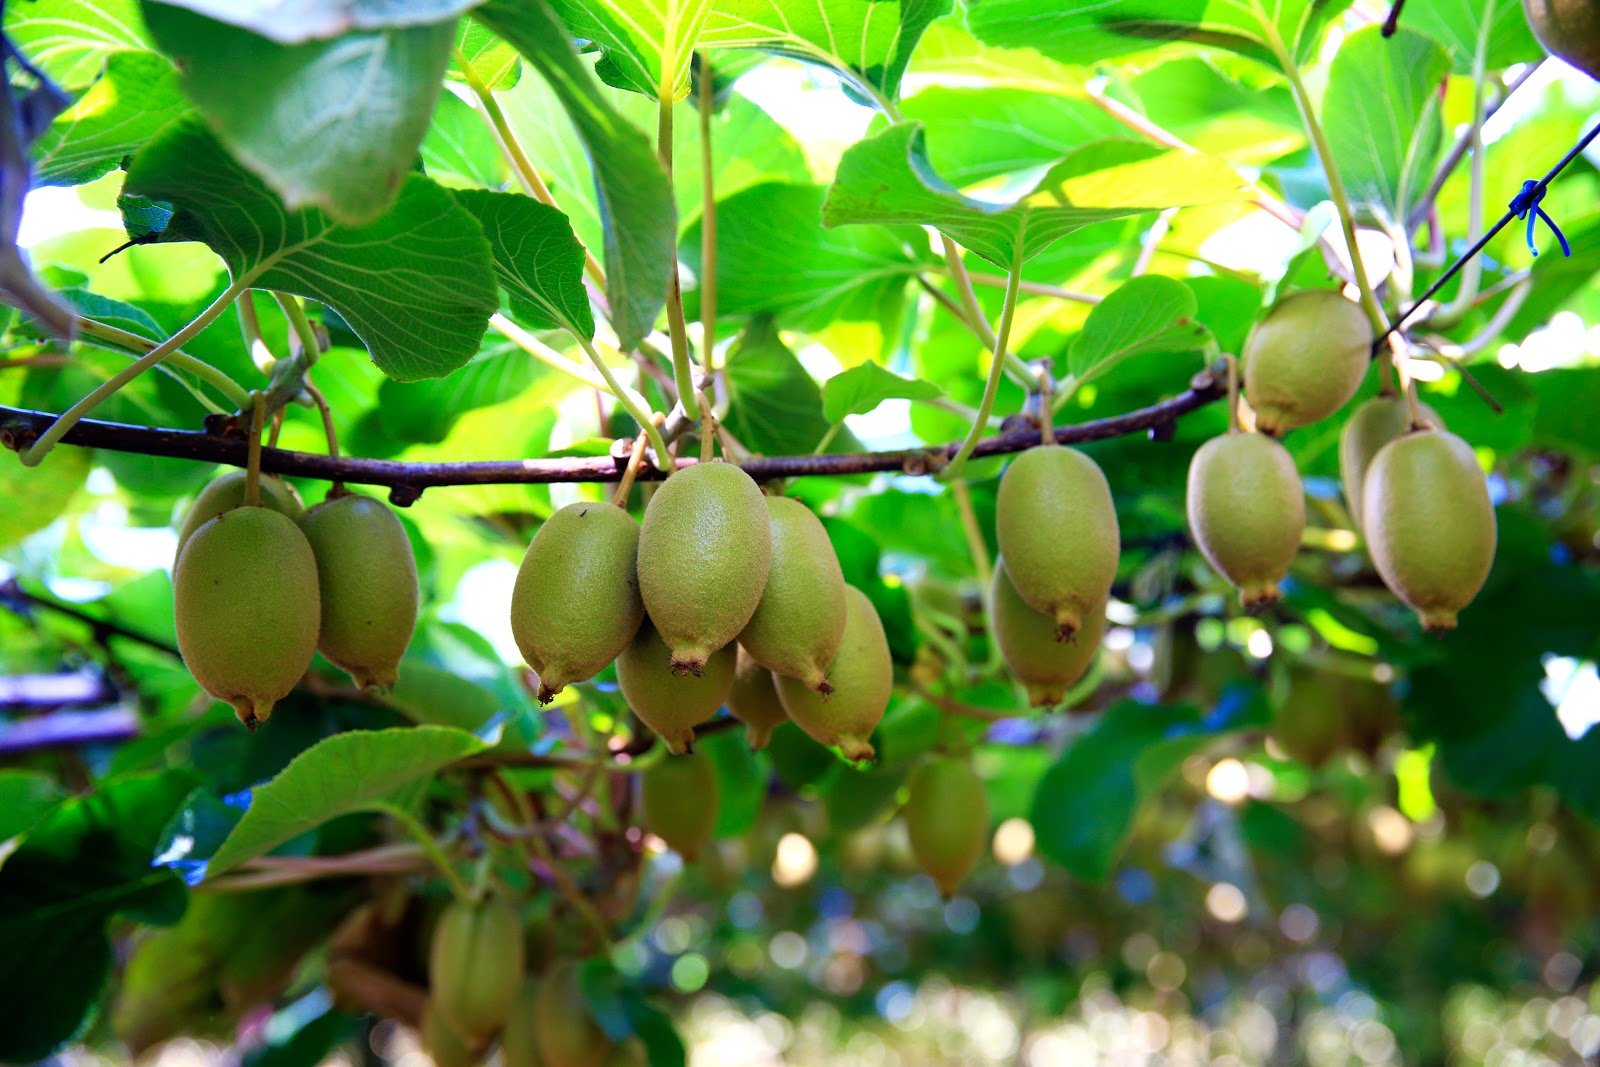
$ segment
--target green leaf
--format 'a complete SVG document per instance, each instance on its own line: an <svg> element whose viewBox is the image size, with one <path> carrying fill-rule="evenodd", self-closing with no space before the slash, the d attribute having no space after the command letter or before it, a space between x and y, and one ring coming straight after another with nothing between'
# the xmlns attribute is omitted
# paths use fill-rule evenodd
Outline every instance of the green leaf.
<svg viewBox="0 0 1600 1067"><path fill-rule="evenodd" d="M48 814L61 798L61 790L53 778L46 773L19 769L0 769L0 842L7 841L27 831Z"/></svg>
<svg viewBox="0 0 1600 1067"><path fill-rule="evenodd" d="M1069 353L1068 370L1080 384L1105 373L1123 360L1144 353L1185 351L1203 348L1211 338L1210 331L1196 319L1197 303L1194 291L1180 281L1156 275L1144 275L1127 281L1093 308Z"/></svg>
<svg viewBox="0 0 1600 1067"><path fill-rule="evenodd" d="M485 743L466 731L437 726L420 726L376 731L353 731L331 737L300 754L275 778L255 790L246 814L212 859L207 876L213 878L271 850L289 840L336 817L369 809L464 757L483 750Z"/></svg>
<svg viewBox="0 0 1600 1067"><path fill-rule="evenodd" d="M923 124L928 158L935 172L957 187L964 188L992 178L1053 164L1080 144L1123 135L1126 129L1091 102L1013 88L952 88L937 86L924 90L907 100L901 109L906 118Z"/></svg>
<svg viewBox="0 0 1600 1067"><path fill-rule="evenodd" d="M824 0L803 4L784 4L766 0L720 0L707 18L699 40L705 47L756 48L827 66L840 73L866 96L893 100L898 94L901 78L924 31L934 21L951 10L951 0Z"/></svg>
<svg viewBox="0 0 1600 1067"><path fill-rule="evenodd" d="M1444 46L1450 55L1452 70L1460 75L1473 72L1475 56L1482 48L1486 70L1495 71L1517 63L1538 62L1545 53L1530 29L1521 4L1516 0L1433 0L1405 12L1404 25L1429 36Z"/></svg>
<svg viewBox="0 0 1600 1067"><path fill-rule="evenodd" d="M157 0L163 5L180 7L284 44L350 36L359 32L410 27L453 20L482 0L266 0Z"/></svg>
<svg viewBox="0 0 1600 1067"><path fill-rule="evenodd" d="M1068 234L1093 223L1167 208L1240 199L1245 194L1242 178L1223 162L1199 154L1156 150L1141 143L1108 141L1082 147L1050 171L1031 194L1016 204L1004 205L969 199L945 183L927 163L919 125L907 122L853 146L844 154L822 210L825 226L872 223L934 226L990 262L1009 269L1016 254L1025 262Z"/></svg>
<svg viewBox="0 0 1600 1067"><path fill-rule="evenodd" d="M439 99L419 150L425 173L436 181L452 187L500 187L508 180L509 170L492 132L472 106L451 93L443 93Z"/></svg>
<svg viewBox="0 0 1600 1067"><path fill-rule="evenodd" d="M564 213L527 196L486 190L465 190L455 193L457 201L477 218L490 244L496 273L510 297L512 308L523 324L539 328L564 327L587 338L593 336L595 324L583 280L585 252Z"/></svg>
<svg viewBox="0 0 1600 1067"><path fill-rule="evenodd" d="M473 682L454 673L408 658L401 663L397 684L381 699L416 722L450 727L471 732L480 731L499 710L499 704L492 693Z"/></svg>
<svg viewBox="0 0 1600 1067"><path fill-rule="evenodd" d="M765 798L768 770L750 749L741 731L724 731L696 742L696 750L711 761L718 783L718 797L716 819L713 834L717 838L740 837L749 833L756 824Z"/></svg>
<svg viewBox="0 0 1600 1067"><path fill-rule="evenodd" d="M836 320L877 321L884 296L906 285L925 265L898 234L881 230L826 230L820 224L825 191L817 186L769 183L755 186L718 203L717 286L718 314L733 316L769 313L779 316L787 328L818 329ZM702 268L699 222L685 232L678 254L698 274Z"/></svg>
<svg viewBox="0 0 1600 1067"><path fill-rule="evenodd" d="M688 91L695 46L712 6L711 0L553 0L550 5L575 36L595 42L603 53L597 72L607 83L658 99L681 100Z"/></svg>
<svg viewBox="0 0 1600 1067"><path fill-rule="evenodd" d="M1030 813L1039 851L1078 877L1100 882L1109 875L1129 833L1138 806L1190 754L1209 742L1217 727L1189 705L1153 706L1124 699L1107 710L1091 729L1079 736L1041 778Z"/></svg>
<svg viewBox="0 0 1600 1067"><path fill-rule="evenodd" d="M65 448L54 458L47 476L25 466L13 456L0 456L0 499L29 502L27 506L0 508L0 548L8 548L29 535L48 526L64 512L88 477L91 466L91 451L80 448Z"/></svg>
<svg viewBox="0 0 1600 1067"><path fill-rule="evenodd" d="M838 423L847 416L869 413L886 399L926 400L942 396L944 391L926 380L903 378L872 362L866 362L837 374L826 381L822 389L824 416L830 423Z"/></svg>
<svg viewBox="0 0 1600 1067"><path fill-rule="evenodd" d="M37 185L75 185L87 183L119 166L163 126L189 109L172 65L162 57L147 52L120 52L109 55L103 77L57 118L31 148Z"/></svg>
<svg viewBox="0 0 1600 1067"><path fill-rule="evenodd" d="M1384 38L1378 27L1369 27L1349 35L1332 62L1322 113L1331 152L1353 200L1382 209L1391 220L1401 221L1432 178L1443 134L1438 88L1450 68L1445 50L1426 36L1403 28L1392 37Z"/></svg>
<svg viewBox="0 0 1600 1067"><path fill-rule="evenodd" d="M286 45L164 2L147 2L144 11L152 35L181 68L186 93L199 106L234 156L267 182L290 210L319 206L338 222L357 224L373 221L389 207L413 165L440 90L454 34L454 21L350 32L331 40Z"/></svg>
<svg viewBox="0 0 1600 1067"><path fill-rule="evenodd" d="M676 232L675 212L670 185L650 142L609 104L571 46L568 33L544 0L491 0L474 15L509 42L544 76L576 128L591 162L604 233L606 279L612 322L624 350L633 348L650 332L665 303Z"/></svg>
<svg viewBox="0 0 1600 1067"><path fill-rule="evenodd" d="M520 60L516 49L483 26L469 19L463 19L458 23L454 48L460 57L452 63L450 77L464 80L464 74L468 71L485 86L493 90L507 90L519 82ZM465 60L466 70L460 69L460 60Z"/></svg>
<svg viewBox="0 0 1600 1067"><path fill-rule="evenodd" d="M60 85L72 89L89 85L100 76L109 58L117 53L150 51L153 47L147 38L136 0L39 0L29 3L11 4L6 7L4 25L8 38L32 63Z"/></svg>
<svg viewBox="0 0 1600 1067"><path fill-rule="evenodd" d="M730 433L752 450L768 454L802 454L812 451L831 425L824 415L820 390L802 364L780 338L770 317L753 320L728 355L725 369L729 408L725 423Z"/></svg>
<svg viewBox="0 0 1600 1067"><path fill-rule="evenodd" d="M1029 47L1063 63L1090 63L1180 40L1227 49L1266 63L1276 63L1268 27L1291 51L1303 55L1312 49L1321 31L1351 0L1263 0L1246 4L1236 0L968 0L968 26L984 43L1005 47Z"/></svg>
<svg viewBox="0 0 1600 1067"><path fill-rule="evenodd" d="M150 865L163 826L194 784L187 771L172 771L102 784L93 794L63 802L28 834L20 848L0 868L0 941L9 964L0 968L0 1062L29 1063L43 1058L78 1032L98 997L111 961L107 922L116 914L149 924L175 923L184 909L187 892L172 871Z"/></svg>
<svg viewBox="0 0 1600 1067"><path fill-rule="evenodd" d="M342 226L314 207L288 212L258 179L238 165L196 119L181 119L135 156L125 186L125 213L130 216L149 200L170 203L176 211L157 241L203 241L225 261L236 280L317 300L334 307L367 346L374 362L389 376L403 381L442 376L466 363L474 354L498 299L488 245L476 221L442 189L419 174L408 177L394 206L380 218L365 226Z"/></svg>

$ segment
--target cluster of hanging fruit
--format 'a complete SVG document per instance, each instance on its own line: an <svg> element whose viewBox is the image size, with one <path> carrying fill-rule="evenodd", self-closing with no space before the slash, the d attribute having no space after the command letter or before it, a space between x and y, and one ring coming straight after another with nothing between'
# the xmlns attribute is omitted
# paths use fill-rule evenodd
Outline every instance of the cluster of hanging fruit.
<svg viewBox="0 0 1600 1067"><path fill-rule="evenodd" d="M540 700L547 702L569 684L585 681L615 661L621 690L636 715L676 755L690 749L694 728L726 706L747 724L751 745L761 748L773 726L787 718L822 744L835 746L850 760L873 757L869 736L887 708L893 681L889 646L878 613L864 593L847 584L827 533L812 511L793 499L764 495L751 477L735 465L713 460L678 470L655 491L640 523L615 504L575 503L560 510L542 525L525 554L513 592L510 621L517 644L540 681Z"/></svg>
<svg viewBox="0 0 1600 1067"><path fill-rule="evenodd" d="M271 476L260 476L255 502L246 503L251 490L248 473L237 470L218 477L201 492L181 528L173 573L177 642L187 668L208 694L233 706L239 719L252 729L268 718L274 705L301 681L316 650L351 676L358 687L382 690L392 686L417 620L419 590L413 551L402 524L385 503L334 487L325 501L307 510L294 488Z"/></svg>
<svg viewBox="0 0 1600 1067"><path fill-rule="evenodd" d="M1188 473L1187 514L1193 539L1209 563L1238 589L1247 610L1273 603L1300 543L1305 523L1304 492L1297 469L1278 436L1333 414L1354 396L1367 370L1373 335L1362 309L1336 291L1306 291L1281 299L1251 334L1242 357L1245 396L1255 415L1256 432L1231 431L1199 448ZM1497 526L1485 476L1470 445L1447 431L1432 409L1389 394L1360 404L1341 431L1340 471L1349 511L1385 584L1419 615L1425 630L1448 630L1480 590L1493 563Z"/></svg>
<svg viewBox="0 0 1600 1067"><path fill-rule="evenodd" d="M622 1067L646 1062L638 1039L614 1043L592 1017L580 989L577 965L570 961L557 962L537 976L529 974L523 922L515 906L502 898L490 898L454 901L439 915L433 930L429 955L429 999L422 1014L422 1039L434 1061L442 1067L464 1067L481 1062L497 1038L505 1067Z"/></svg>

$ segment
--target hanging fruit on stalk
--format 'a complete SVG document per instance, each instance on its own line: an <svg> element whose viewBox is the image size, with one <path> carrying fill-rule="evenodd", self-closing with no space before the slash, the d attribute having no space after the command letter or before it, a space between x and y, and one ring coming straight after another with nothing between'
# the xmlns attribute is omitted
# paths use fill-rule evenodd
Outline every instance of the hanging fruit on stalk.
<svg viewBox="0 0 1600 1067"><path fill-rule="evenodd" d="M920 868L932 878L946 898L952 895L980 860L989 840L988 802L984 786L967 759L950 755L933 755L917 766L907 782L908 794L903 813L913 853Z"/></svg>
<svg viewBox="0 0 1600 1067"><path fill-rule="evenodd" d="M821 522L803 503L785 497L766 497L771 531L771 565L764 589L754 614L737 639L749 656L773 672L796 678L825 696L833 690L824 674L842 639L846 616L844 579L837 555Z"/></svg>
<svg viewBox="0 0 1600 1067"><path fill-rule="evenodd" d="M1358 405L1340 431L1340 473L1346 504L1358 531L1363 530L1362 492L1367 472L1374 457L1385 445L1411 430L1411 411L1405 399L1394 395L1378 395ZM1445 429L1442 419L1428 405L1418 404L1418 410L1425 422L1434 429Z"/></svg>
<svg viewBox="0 0 1600 1067"><path fill-rule="evenodd" d="M1333 414L1354 396L1369 366L1372 326L1360 306L1333 289L1297 292L1277 302L1251 332L1242 354L1244 389L1259 430L1275 437Z"/></svg>
<svg viewBox="0 0 1600 1067"><path fill-rule="evenodd" d="M1294 462L1283 445L1265 434L1230 432L1206 442L1193 456L1188 473L1186 503L1188 523L1193 539L1211 566L1240 591L1241 604L1249 612L1279 600L1279 586L1296 554L1305 526L1304 488Z"/></svg>
<svg viewBox="0 0 1600 1067"><path fill-rule="evenodd" d="M715 768L706 756L697 753L671 756L657 760L640 774L640 803L644 827L664 841L687 861L693 862L710 839L717 818L719 787Z"/></svg>
<svg viewBox="0 0 1600 1067"><path fill-rule="evenodd" d="M837 746L845 757L852 760L873 758L874 750L868 739L887 709L893 686L893 665L883 625L874 606L864 593L852 586L846 586L847 612L844 634L838 651L825 672L835 688L831 696L824 696L797 679L777 675L775 680L782 706L795 724L822 744Z"/></svg>
<svg viewBox="0 0 1600 1067"><path fill-rule="evenodd" d="M1001 556L994 569L989 598L990 635L997 644L1009 671L1024 686L1031 706L1045 708L1061 705L1068 691L1085 675L1099 650L1105 630L1104 606L1083 616L1081 627L1068 642L1057 640L1056 620L1027 604L1014 587Z"/></svg>
<svg viewBox="0 0 1600 1067"><path fill-rule="evenodd" d="M737 662L737 645L727 645L709 654L697 672L683 677L674 670L672 653L648 617L635 637L617 658L618 681L623 695L639 719L663 740L670 753L686 753L692 744L694 727L710 719L729 697Z"/></svg>

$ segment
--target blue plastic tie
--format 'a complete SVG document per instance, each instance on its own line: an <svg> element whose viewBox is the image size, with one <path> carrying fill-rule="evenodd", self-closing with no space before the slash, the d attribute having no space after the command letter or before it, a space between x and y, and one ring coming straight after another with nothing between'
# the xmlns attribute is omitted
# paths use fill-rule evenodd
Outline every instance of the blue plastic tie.
<svg viewBox="0 0 1600 1067"><path fill-rule="evenodd" d="M1535 223L1542 219L1558 239L1564 256L1571 257L1570 245L1560 228L1547 212L1540 206L1548 187L1539 181L1530 179L1524 182L1520 191L1507 207L1515 213L1518 219L1527 219L1526 238L1527 246L1535 257L1540 254L1534 240Z"/></svg>

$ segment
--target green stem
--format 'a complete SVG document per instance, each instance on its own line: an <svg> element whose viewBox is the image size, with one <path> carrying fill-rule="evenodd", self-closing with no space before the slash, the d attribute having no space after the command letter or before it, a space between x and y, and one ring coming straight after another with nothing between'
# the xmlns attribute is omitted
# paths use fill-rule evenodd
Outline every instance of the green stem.
<svg viewBox="0 0 1600 1067"><path fill-rule="evenodd" d="M823 454L844 426L843 421L834 423L830 426L814 448L812 454L817 455Z"/></svg>
<svg viewBox="0 0 1600 1067"><path fill-rule="evenodd" d="M1260 23L1288 81L1310 139L1324 169L1330 192L1347 245L1355 283L1360 294L1360 302L1367 315L1375 337L1388 330L1388 322L1367 277L1358 242L1358 235L1350 199L1324 130L1316 115L1309 92L1302 78L1298 65L1284 44L1275 26L1269 18L1261 18Z"/></svg>
<svg viewBox="0 0 1600 1067"><path fill-rule="evenodd" d="M700 69L699 119L702 205L701 218L701 264L699 284L702 331L702 365L704 373L709 377L715 370L716 309L717 216L714 187L714 164L712 146L713 79L710 60L703 50L698 56Z"/></svg>
<svg viewBox="0 0 1600 1067"><path fill-rule="evenodd" d="M96 388L61 415L20 457L25 466L37 466L73 427L103 402L148 369L161 363L220 316L248 286L236 280L192 321Z"/></svg>
<svg viewBox="0 0 1600 1067"><path fill-rule="evenodd" d="M992 579L992 566L986 543L972 503L970 492L965 481L955 481L951 487L971 558L986 595Z"/></svg>
<svg viewBox="0 0 1600 1067"><path fill-rule="evenodd" d="M986 430L989 417L993 409L1005 363L1002 354L1006 351L1015 310L1021 274L1025 229L1025 224L1018 232L1002 308L993 346L993 359L975 421L971 430L945 472L946 479L953 480L959 476L967 460Z"/></svg>
<svg viewBox="0 0 1600 1067"><path fill-rule="evenodd" d="M390 816L400 823L411 835L449 885L455 897L460 901L469 902L473 899L473 891L457 870L449 858L439 846L426 826L412 814L395 804L381 802L371 806L371 810Z"/></svg>
<svg viewBox="0 0 1600 1067"><path fill-rule="evenodd" d="M635 401L631 392L620 385L590 340L578 330L570 330L604 380L607 388L635 421L648 435L656 454L656 466L666 472L672 470L672 459L660 429L645 410ZM687 395L690 403L694 402L692 388Z"/></svg>
<svg viewBox="0 0 1600 1067"><path fill-rule="evenodd" d="M1487 23L1480 31L1473 62L1473 110L1469 138L1471 152L1468 232L1466 240L1469 245L1475 244L1483 233L1483 192L1485 168L1482 126L1485 118L1486 100L1485 87L1487 58L1488 28ZM1481 287L1482 273L1482 256L1473 256L1462 270L1456 297L1430 318L1430 323L1445 330L1459 323L1474 305Z"/></svg>
<svg viewBox="0 0 1600 1067"><path fill-rule="evenodd" d="M703 416L696 398L681 295L681 281L675 252L672 258L666 303L675 385L679 403L690 421L698 421ZM673 103L669 91L658 99L658 154L670 186L673 170Z"/></svg>
<svg viewBox="0 0 1600 1067"><path fill-rule="evenodd" d="M274 296L299 342L302 349L305 368L309 369L317 361L321 354L321 343L300 301L291 295L274 291Z"/></svg>
<svg viewBox="0 0 1600 1067"><path fill-rule="evenodd" d="M1025 389L1033 388L1034 375L1027 363L1004 346L998 345L996 335L990 328L975 294L972 277L967 270L958 247L952 239L940 232L941 243L948 271L955 282L960 296L960 305L966 319L980 339L993 350L1002 353L1008 369ZM1024 284L1019 278L1016 283L1020 291ZM1009 277L1004 283L1010 285Z"/></svg>
<svg viewBox="0 0 1600 1067"><path fill-rule="evenodd" d="M180 351L173 351L165 362L174 369L191 375L216 389L236 410L243 410L250 402L250 393L224 372L204 361ZM158 343L142 336L96 320L80 317L77 321L79 332L86 341L96 341L107 347L115 350L145 353L156 347Z"/></svg>

